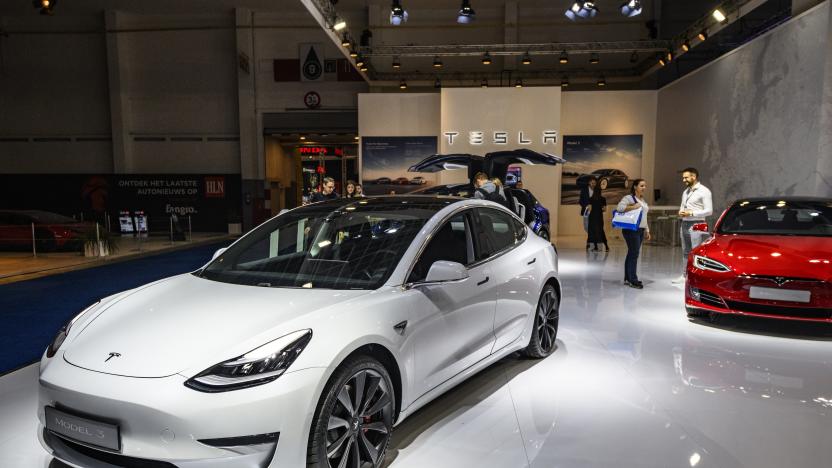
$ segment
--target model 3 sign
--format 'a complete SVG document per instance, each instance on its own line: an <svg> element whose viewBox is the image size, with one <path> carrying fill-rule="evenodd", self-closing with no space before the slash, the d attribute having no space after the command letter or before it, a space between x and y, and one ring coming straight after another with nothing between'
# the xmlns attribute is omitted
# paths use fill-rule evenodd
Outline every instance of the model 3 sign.
<svg viewBox="0 0 832 468"><path fill-rule="evenodd" d="M107 448L116 451L120 450L120 443L118 426L113 425L90 420L85 418L77 417L47 406L45 410L46 425L47 429L55 433L73 440L92 445Z"/></svg>
<svg viewBox="0 0 832 468"><path fill-rule="evenodd" d="M506 131L500 131L488 132L476 130L467 133L467 143L471 145L481 145L487 143L492 143L498 145L506 145L515 143L519 145L530 145L534 143L539 142L544 145L548 144L557 145L557 140L558 132L554 130L545 130L538 136L536 142L534 136L521 130L517 132L515 140L514 135ZM442 133L450 146L454 145L460 135L459 131L449 131Z"/></svg>

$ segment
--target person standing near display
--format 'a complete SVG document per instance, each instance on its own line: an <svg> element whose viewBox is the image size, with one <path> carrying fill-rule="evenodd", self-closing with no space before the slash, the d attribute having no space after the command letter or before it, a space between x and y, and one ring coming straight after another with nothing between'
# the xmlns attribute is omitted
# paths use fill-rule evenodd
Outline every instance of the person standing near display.
<svg viewBox="0 0 832 468"><path fill-rule="evenodd" d="M597 179L592 175L588 180L586 185L582 186L580 190L579 203L581 210L582 221L584 229L587 234L589 233L589 212L590 200L593 195L597 183ZM587 241L587 250L590 250L590 245Z"/></svg>
<svg viewBox="0 0 832 468"><path fill-rule="evenodd" d="M355 183L355 192L354 197L358 198L365 197L364 193L363 192L363 187L362 185L357 183L356 185Z"/></svg>
<svg viewBox="0 0 832 468"><path fill-rule="evenodd" d="M651 237L647 220L647 215L649 207L644 199L644 195L647 185L645 179L635 179L631 186L630 194L625 196L617 205L617 211L622 212L627 212L640 209L642 210L641 218L639 224L639 228L636 230L622 229L622 234L627 245L628 249L625 261L625 284L636 289L643 289L643 283L638 279L637 272L637 264L640 253L641 246L644 240L650 240Z"/></svg>
<svg viewBox="0 0 832 468"><path fill-rule="evenodd" d="M595 187L589 200L587 221L587 250L590 250L590 244L593 244L593 250L599 250L599 244L603 244L607 253L609 249L604 227L604 213L606 209L607 202L605 197L603 197L601 187Z"/></svg>
<svg viewBox="0 0 832 468"><path fill-rule="evenodd" d="M696 168L689 167L682 170L682 180L686 187L682 197L679 214L681 219L680 226L680 235L683 254L682 261L682 275L671 282L675 284L685 283L685 271L689 254L694 247L689 229L695 224L706 222L706 218L713 214L712 196L711 191L699 182L699 174Z"/></svg>
<svg viewBox="0 0 832 468"><path fill-rule="evenodd" d="M349 179L346 183L345 193L344 194L344 198L354 198L356 195L356 186L354 181L350 180Z"/></svg>
<svg viewBox="0 0 832 468"><path fill-rule="evenodd" d="M334 179L330 177L325 177L323 180L322 187L320 192L317 191L312 194L310 198L310 202L313 203L322 201L335 199L339 198L338 194L334 191L335 185Z"/></svg>

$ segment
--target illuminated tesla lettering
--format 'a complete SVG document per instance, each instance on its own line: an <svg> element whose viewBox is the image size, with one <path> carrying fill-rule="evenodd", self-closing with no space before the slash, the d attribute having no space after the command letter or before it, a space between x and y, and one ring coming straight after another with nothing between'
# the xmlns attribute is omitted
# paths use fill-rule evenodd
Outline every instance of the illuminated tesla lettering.
<svg viewBox="0 0 832 468"><path fill-rule="evenodd" d="M491 143L497 145L506 145L510 144L508 131L497 131L489 132L490 141L486 141L486 132L479 130L468 131L468 144L473 145L482 145L487 143ZM558 141L558 131L554 130L543 130L539 142L545 145L556 145ZM530 145L536 142L530 135L521 129L517 134L516 144L523 145ZM442 132L447 141L448 145L453 145L457 142L457 138L461 133L457 131Z"/></svg>

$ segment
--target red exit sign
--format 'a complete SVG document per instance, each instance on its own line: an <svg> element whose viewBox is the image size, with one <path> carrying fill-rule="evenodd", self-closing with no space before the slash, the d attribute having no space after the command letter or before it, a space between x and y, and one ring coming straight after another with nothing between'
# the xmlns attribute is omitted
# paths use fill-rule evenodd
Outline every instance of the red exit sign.
<svg viewBox="0 0 832 468"><path fill-rule="evenodd" d="M310 155L319 155L324 156L329 155L342 156L343 152L342 148L338 147L312 146L300 146L299 149L300 154L305 156Z"/></svg>
<svg viewBox="0 0 832 468"><path fill-rule="evenodd" d="M206 198L223 198L225 193L225 181L224 177L220 176L212 176L210 177L205 177L205 194Z"/></svg>

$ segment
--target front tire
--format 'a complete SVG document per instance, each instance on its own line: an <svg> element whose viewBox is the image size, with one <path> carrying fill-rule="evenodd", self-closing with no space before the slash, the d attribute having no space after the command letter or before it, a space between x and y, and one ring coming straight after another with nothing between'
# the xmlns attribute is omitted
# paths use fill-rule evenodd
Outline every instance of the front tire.
<svg viewBox="0 0 832 468"><path fill-rule="evenodd" d="M550 241L550 235L547 229L545 228L541 228L538 233L538 236L548 241Z"/></svg>
<svg viewBox="0 0 832 468"><path fill-rule="evenodd" d="M336 370L324 390L317 407L311 428L307 454L307 468L376 468L382 465L392 432L395 407L394 388L387 369L377 360L368 356L357 356L346 361Z"/></svg>
<svg viewBox="0 0 832 468"><path fill-rule="evenodd" d="M523 350L523 354L529 357L538 359L548 357L556 348L556 342L559 320L559 298L555 289L552 285L547 284L544 288L539 300L535 313L535 317L530 339L528 346Z"/></svg>

